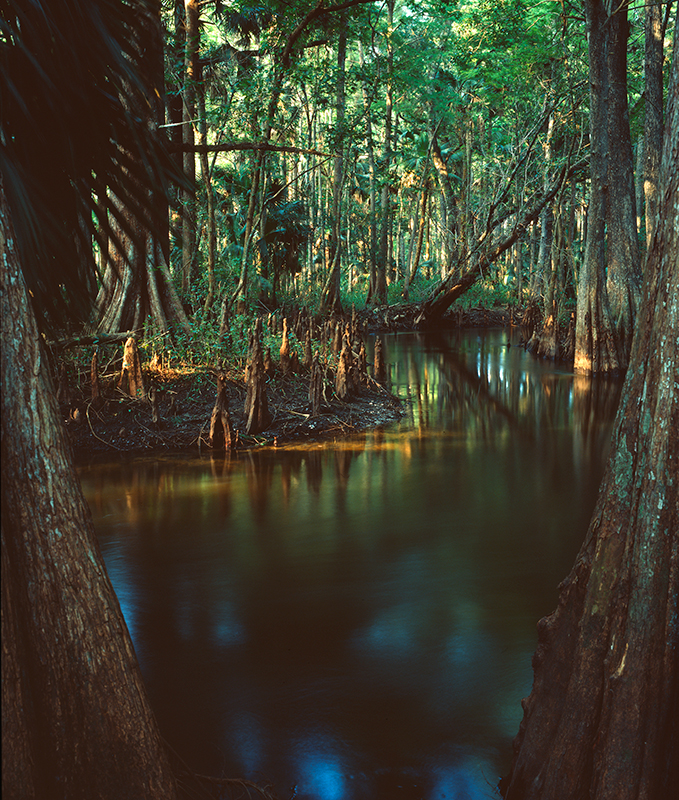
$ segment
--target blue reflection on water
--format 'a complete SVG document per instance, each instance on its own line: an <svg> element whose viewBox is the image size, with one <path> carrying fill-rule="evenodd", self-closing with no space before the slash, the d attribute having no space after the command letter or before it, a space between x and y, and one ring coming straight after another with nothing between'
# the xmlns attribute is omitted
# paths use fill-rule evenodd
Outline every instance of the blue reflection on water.
<svg viewBox="0 0 679 800"><path fill-rule="evenodd" d="M127 555L124 540L113 540L101 547L108 574L115 589L122 612L139 657L143 644L137 635L138 629L138 614L140 603L139 585L135 573L134 567Z"/></svg>
<svg viewBox="0 0 679 800"><path fill-rule="evenodd" d="M298 764L298 771L300 782L297 788L299 795L308 795L319 800L340 800L346 796L346 781L341 761L338 757L331 754L313 753L304 753L300 758Z"/></svg>
<svg viewBox="0 0 679 800"><path fill-rule="evenodd" d="M218 645L225 647L232 647L241 644L245 641L245 631L243 626L237 616L233 603L222 603L216 611L216 616L213 627L213 641Z"/></svg>
<svg viewBox="0 0 679 800"><path fill-rule="evenodd" d="M457 765L447 765L436 769L433 787L429 795L430 800L471 800L478 798L487 798L500 796L496 791L497 779L491 780L492 772L489 764L464 763Z"/></svg>
<svg viewBox="0 0 679 800"><path fill-rule="evenodd" d="M226 736L234 753L246 774L255 775L260 771L264 757L264 749L262 745L263 732L261 724L255 715L245 712L226 718L228 725Z"/></svg>

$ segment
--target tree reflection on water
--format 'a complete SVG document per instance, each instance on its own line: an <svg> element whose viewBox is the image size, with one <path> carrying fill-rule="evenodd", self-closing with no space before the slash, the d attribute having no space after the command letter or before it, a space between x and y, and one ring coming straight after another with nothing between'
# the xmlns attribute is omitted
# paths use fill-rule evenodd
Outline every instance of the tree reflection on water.
<svg viewBox="0 0 679 800"><path fill-rule="evenodd" d="M82 477L109 570L134 640L156 714L167 739L195 770L272 782L280 797L314 798L487 797L507 765L521 714L520 700L530 690L536 621L556 605L556 587L569 569L592 511L619 389L617 383L578 379L507 345L507 333L474 331L428 339L417 335L385 337L393 391L410 400L411 414L398 425L331 443L191 458L158 457L82 468Z"/></svg>

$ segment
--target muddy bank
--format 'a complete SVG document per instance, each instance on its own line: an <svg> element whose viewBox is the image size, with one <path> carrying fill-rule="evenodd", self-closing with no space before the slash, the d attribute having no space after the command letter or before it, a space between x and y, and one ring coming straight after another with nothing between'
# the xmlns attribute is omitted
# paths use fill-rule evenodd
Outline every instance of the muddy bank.
<svg viewBox="0 0 679 800"><path fill-rule="evenodd" d="M144 452L154 450L210 452L208 438L211 414L216 400L217 376L207 371L185 373L147 369L144 373L147 385L156 387L158 421L154 423L151 403L147 400L135 400L118 390L113 379L102 387L103 399L95 404L86 396L72 397L61 409L66 429L78 460L82 461L93 455ZM227 375L226 387L230 417L237 437L236 447L280 446L293 442L326 440L380 427L396 421L403 415L403 403L372 379L347 401L338 400L329 386L318 413L314 417L309 396L309 376L295 374L287 377L276 375L268 380L266 391L272 421L266 430L256 435L246 436L244 408L246 389L242 376Z"/></svg>
<svg viewBox="0 0 679 800"><path fill-rule="evenodd" d="M146 452L154 450L209 452L210 419L217 395L217 374L209 369L180 370L160 369L147 365L143 367L145 392L155 389L156 413L148 399L138 400L121 391L117 373L101 377L101 397L93 401L87 382L79 389L61 397L61 409L66 429L79 461L92 455ZM367 374L349 398L340 400L334 390L332 370L326 375L322 401L315 415L309 397L309 371L297 363L297 371L284 374L277 363L266 376L266 394L272 420L265 430L255 435L246 435L245 399L247 390L242 371L226 373L226 394L237 447L281 446L293 442L326 440L376 428L395 422L404 415L403 403ZM353 312L351 324L363 333L413 331L421 304L409 303ZM520 324L522 312L516 308L454 310L446 316L444 327L508 327ZM302 342L304 318L293 323L302 326L297 338Z"/></svg>
<svg viewBox="0 0 679 800"><path fill-rule="evenodd" d="M526 310L520 307L498 307L496 308L454 308L444 316L437 327L443 328L508 327L521 325ZM418 330L417 320L422 310L423 303L404 303L362 310L358 315L361 324L367 329L374 332L393 332Z"/></svg>

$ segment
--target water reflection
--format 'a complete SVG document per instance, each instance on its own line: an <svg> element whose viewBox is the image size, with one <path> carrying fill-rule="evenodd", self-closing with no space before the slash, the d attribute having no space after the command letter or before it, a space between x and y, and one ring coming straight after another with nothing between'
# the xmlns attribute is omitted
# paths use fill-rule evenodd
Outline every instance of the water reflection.
<svg viewBox="0 0 679 800"><path fill-rule="evenodd" d="M271 781L281 797L318 798L473 798L490 796L510 757L510 743L521 717L520 698L529 692L536 620L555 606L557 584L567 573L591 514L619 387L614 383L580 381L509 346L504 332L474 333L435 339L396 335L385 342L393 389L411 400L412 414L398 425L329 445L256 451L209 458L155 459L82 467L82 477L109 570L126 616L161 727L175 748L198 771Z"/></svg>

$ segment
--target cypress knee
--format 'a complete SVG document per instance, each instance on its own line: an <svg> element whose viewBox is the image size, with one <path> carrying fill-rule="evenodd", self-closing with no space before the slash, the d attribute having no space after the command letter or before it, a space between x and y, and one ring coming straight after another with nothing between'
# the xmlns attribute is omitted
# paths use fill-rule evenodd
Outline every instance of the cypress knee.
<svg viewBox="0 0 679 800"><path fill-rule="evenodd" d="M352 373L353 365L353 361L349 342L347 337L345 337L343 343L336 374L335 381L335 389L337 396L340 400L345 400L351 395L353 387L353 378Z"/></svg>
<svg viewBox="0 0 679 800"><path fill-rule="evenodd" d="M134 337L129 337L126 342L124 348L122 369L118 384L118 388L132 397L138 399L145 399L145 393L140 356Z"/></svg>
<svg viewBox="0 0 679 800"><path fill-rule="evenodd" d="M378 336L375 341L374 358L374 378L378 383L383 384L386 382L386 371L383 356L382 341L380 337Z"/></svg>
<svg viewBox="0 0 679 800"><path fill-rule="evenodd" d="M291 352L289 344L288 331L288 322L287 318L283 318L283 331L282 342L280 350L280 359L281 369L284 376L288 374L291 370Z"/></svg>
<svg viewBox="0 0 679 800"><path fill-rule="evenodd" d="M98 371L98 352L95 350L92 357L91 364L91 402L94 407L98 408L102 405L103 399Z"/></svg>
<svg viewBox="0 0 679 800"><path fill-rule="evenodd" d="M228 450L233 446L234 440L233 431L230 416L226 391L226 376L221 372L217 378L217 396L211 417L209 439L209 444L212 448Z"/></svg>
<svg viewBox="0 0 679 800"><path fill-rule="evenodd" d="M255 324L255 328L252 338L250 355L246 371L247 376L247 391L245 403L246 433L253 434L265 430L271 422L271 416L269 412L266 390L265 375L261 343L262 324L259 318Z"/></svg>
<svg viewBox="0 0 679 800"><path fill-rule="evenodd" d="M311 370L309 393L309 400L311 404L312 411L311 412L312 416L318 416L320 409L321 401L323 397L323 371L320 364L318 354L316 354L313 359Z"/></svg>

